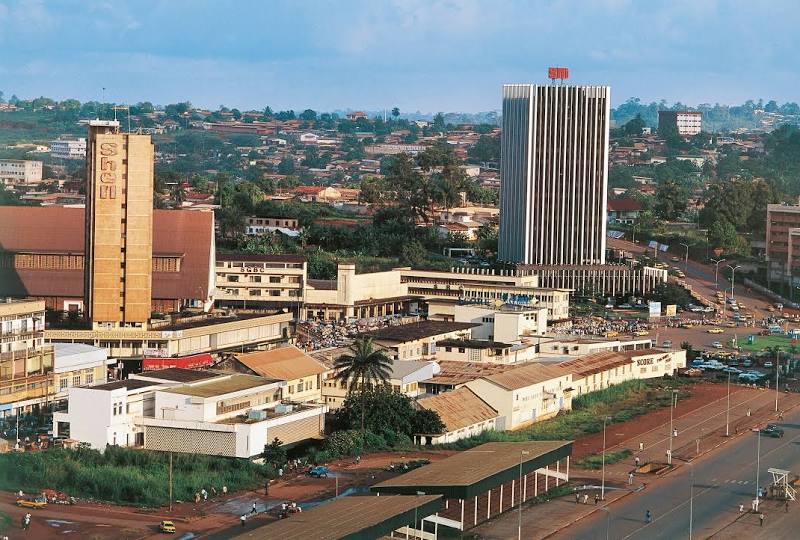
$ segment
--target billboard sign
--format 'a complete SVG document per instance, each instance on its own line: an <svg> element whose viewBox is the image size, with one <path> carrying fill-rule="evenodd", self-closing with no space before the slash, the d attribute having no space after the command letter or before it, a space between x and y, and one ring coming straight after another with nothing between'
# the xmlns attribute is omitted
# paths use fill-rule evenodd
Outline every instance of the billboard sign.
<svg viewBox="0 0 800 540"><path fill-rule="evenodd" d="M564 80L569 78L569 69L565 67L548 67L548 79L559 79Z"/></svg>
<svg viewBox="0 0 800 540"><path fill-rule="evenodd" d="M648 301L649 315L650 318L661 317L661 302Z"/></svg>
<svg viewBox="0 0 800 540"><path fill-rule="evenodd" d="M670 304L665 306L665 315L669 317L673 317L676 316L677 312L677 305L675 304Z"/></svg>

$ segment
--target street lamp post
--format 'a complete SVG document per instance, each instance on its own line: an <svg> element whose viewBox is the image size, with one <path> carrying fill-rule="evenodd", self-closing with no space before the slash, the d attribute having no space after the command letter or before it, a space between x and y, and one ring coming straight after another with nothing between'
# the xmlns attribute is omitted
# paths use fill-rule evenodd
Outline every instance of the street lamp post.
<svg viewBox="0 0 800 540"><path fill-rule="evenodd" d="M718 260L712 259L708 259L715 264L715 291L718 290L718 272L719 264L727 260L723 258Z"/></svg>
<svg viewBox="0 0 800 540"><path fill-rule="evenodd" d="M688 276L688 261L689 249L689 245L684 243L680 243L681 246L685 247L685 271Z"/></svg>
<svg viewBox="0 0 800 540"><path fill-rule="evenodd" d="M607 423L611 418L607 416L603 418L603 446L602 455L601 494L601 500L605 500L604 494L605 492L605 462L606 440L606 429Z"/></svg>
<svg viewBox="0 0 800 540"><path fill-rule="evenodd" d="M779 408L779 382L780 360L780 354L781 350L777 348L776 353L776 363L775 367L776 373L776 377L775 400L775 411L778 412Z"/></svg>
<svg viewBox="0 0 800 540"><path fill-rule="evenodd" d="M726 418L726 437L729 437L729 424L730 402L730 386L731 374L732 373L728 372L727 387L727 395Z"/></svg>
<svg viewBox="0 0 800 540"><path fill-rule="evenodd" d="M758 429L757 434L757 457L756 480L756 511L758 506L760 497L759 472L760 468L760 439L761 431L762 430Z"/></svg>
<svg viewBox="0 0 800 540"><path fill-rule="evenodd" d="M692 462L686 461L685 463L690 466L690 494L689 517L689 540L692 540L693 534L693 503L694 481L694 470Z"/></svg>
<svg viewBox="0 0 800 540"><path fill-rule="evenodd" d="M522 495L524 492L522 485L522 472L523 456L529 454L529 451L522 450L520 454L519 475L519 492L520 494L518 506L518 540L521 540L522 536Z"/></svg>
<svg viewBox="0 0 800 540"><path fill-rule="evenodd" d="M725 265L731 269L732 273L731 280L731 299L734 300L735 298L735 273L736 269L740 268L742 266L738 265L733 266L729 265Z"/></svg>
<svg viewBox="0 0 800 540"><path fill-rule="evenodd" d="M675 406L677 401L677 397L678 391L673 389L671 392L670 417L669 440L669 449L667 457L668 459L668 464L671 465L672 463L673 437L673 415Z"/></svg>

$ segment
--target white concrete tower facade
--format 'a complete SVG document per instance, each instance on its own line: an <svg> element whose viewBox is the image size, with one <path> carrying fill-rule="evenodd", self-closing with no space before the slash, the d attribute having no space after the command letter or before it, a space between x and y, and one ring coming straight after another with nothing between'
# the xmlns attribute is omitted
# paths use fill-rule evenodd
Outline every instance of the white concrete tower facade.
<svg viewBox="0 0 800 540"><path fill-rule="evenodd" d="M610 108L610 88L606 86L575 86L516 84L503 86L503 112L501 158L500 225L498 259L507 262L535 265L581 265L605 263L607 207L608 147Z"/></svg>

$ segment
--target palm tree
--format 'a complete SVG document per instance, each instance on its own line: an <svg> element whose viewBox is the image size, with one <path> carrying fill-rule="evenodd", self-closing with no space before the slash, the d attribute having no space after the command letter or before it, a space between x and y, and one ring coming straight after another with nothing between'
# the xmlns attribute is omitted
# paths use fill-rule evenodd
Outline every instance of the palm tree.
<svg viewBox="0 0 800 540"><path fill-rule="evenodd" d="M183 186L180 182L171 187L171 197L174 203L175 208L180 208L185 200L187 192Z"/></svg>
<svg viewBox="0 0 800 540"><path fill-rule="evenodd" d="M364 433L365 411L365 403L364 394L368 385L386 384L391 374L392 361L383 350L374 350L373 339L368 337L356 340L350 347L352 354L341 355L335 362L336 380L348 385L348 394L359 390L361 399L361 424L362 440Z"/></svg>

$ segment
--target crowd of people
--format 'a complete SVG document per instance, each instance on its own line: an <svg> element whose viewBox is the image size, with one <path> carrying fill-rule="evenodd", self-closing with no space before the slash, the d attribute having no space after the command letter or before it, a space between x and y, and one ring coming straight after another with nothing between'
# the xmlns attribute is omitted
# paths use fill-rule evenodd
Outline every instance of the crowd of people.
<svg viewBox="0 0 800 540"><path fill-rule="evenodd" d="M646 321L638 319L619 320L610 320L600 317L576 317L571 321L554 324L551 330L553 334L577 336L605 336L610 333L625 334L632 334L638 331L649 331L651 327L650 323Z"/></svg>
<svg viewBox="0 0 800 540"><path fill-rule="evenodd" d="M346 346L360 334L390 326L394 326L409 322L408 317L394 316L366 318L351 322L342 321L334 322L328 321L310 320L297 323L297 345L309 351Z"/></svg>

